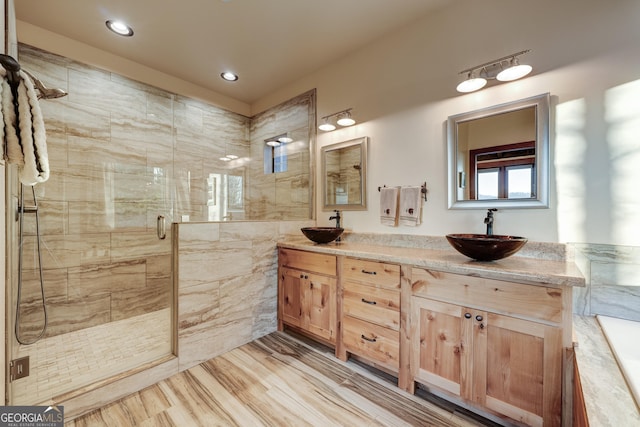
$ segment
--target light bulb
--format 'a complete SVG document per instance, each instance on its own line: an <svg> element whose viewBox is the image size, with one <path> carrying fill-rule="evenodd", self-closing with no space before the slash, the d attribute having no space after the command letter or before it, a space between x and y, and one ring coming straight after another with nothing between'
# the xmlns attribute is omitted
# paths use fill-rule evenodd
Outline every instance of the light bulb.
<svg viewBox="0 0 640 427"><path fill-rule="evenodd" d="M469 74L469 78L460 83L456 88L457 92L467 93L476 91L482 88L487 84L487 80L480 77L476 77L472 78Z"/></svg>
<svg viewBox="0 0 640 427"><path fill-rule="evenodd" d="M532 67L529 65L521 64L520 65L516 57L511 62L511 66L503 70L496 76L496 79L500 81L512 81L523 77L527 75L532 71Z"/></svg>
<svg viewBox="0 0 640 427"><path fill-rule="evenodd" d="M133 35L133 31L131 27L121 21L113 20L106 21L106 25L109 29L117 34L128 37Z"/></svg>
<svg viewBox="0 0 640 427"><path fill-rule="evenodd" d="M336 129L336 127L328 121L328 118L325 118L323 122L318 128L323 131L332 131Z"/></svg>
<svg viewBox="0 0 640 427"><path fill-rule="evenodd" d="M239 77L235 73L229 71L221 73L221 76L224 80L229 81L237 81Z"/></svg>

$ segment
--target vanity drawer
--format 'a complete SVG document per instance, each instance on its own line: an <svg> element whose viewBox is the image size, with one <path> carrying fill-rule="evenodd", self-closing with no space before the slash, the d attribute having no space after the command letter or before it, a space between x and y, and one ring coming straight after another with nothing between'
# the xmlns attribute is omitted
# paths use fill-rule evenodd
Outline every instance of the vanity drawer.
<svg viewBox="0 0 640 427"><path fill-rule="evenodd" d="M350 258L346 257L343 262L342 274L345 281L352 281L394 289L400 289L400 266L386 263Z"/></svg>
<svg viewBox="0 0 640 427"><path fill-rule="evenodd" d="M352 282L345 282L343 293L343 311L344 315L348 315L392 329L398 330L400 321L400 291L364 285Z"/></svg>
<svg viewBox="0 0 640 427"><path fill-rule="evenodd" d="M349 352L397 371L399 367L399 332L351 317L346 315L343 319L343 342L346 349Z"/></svg>
<svg viewBox="0 0 640 427"><path fill-rule="evenodd" d="M279 250L278 257L279 265L320 274L332 276L336 276L336 268L337 262L335 256L331 255L280 248Z"/></svg>
<svg viewBox="0 0 640 427"><path fill-rule="evenodd" d="M538 319L558 324L562 322L563 296L563 289L559 288L517 283L450 273L418 268L412 268L412 295L453 303L503 314L531 319Z"/></svg>

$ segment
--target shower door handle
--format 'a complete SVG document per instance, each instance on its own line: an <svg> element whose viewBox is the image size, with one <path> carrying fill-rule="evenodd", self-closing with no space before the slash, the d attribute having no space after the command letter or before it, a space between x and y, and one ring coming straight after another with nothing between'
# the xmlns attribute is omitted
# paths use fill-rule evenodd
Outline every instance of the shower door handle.
<svg viewBox="0 0 640 427"><path fill-rule="evenodd" d="M157 235L160 240L164 240L166 237L165 221L165 217L162 215L158 215L157 220Z"/></svg>

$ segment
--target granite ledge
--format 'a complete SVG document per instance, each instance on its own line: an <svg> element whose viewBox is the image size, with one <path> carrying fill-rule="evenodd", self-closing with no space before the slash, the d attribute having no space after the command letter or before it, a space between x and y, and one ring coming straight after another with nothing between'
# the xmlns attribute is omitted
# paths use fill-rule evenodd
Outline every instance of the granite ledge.
<svg viewBox="0 0 640 427"><path fill-rule="evenodd" d="M595 317L574 315L573 320L576 341L575 354L588 418L590 426L597 427L640 426L640 412L628 387L605 337Z"/></svg>
<svg viewBox="0 0 640 427"><path fill-rule="evenodd" d="M492 262L485 262L475 261L460 254L451 248L446 249L438 248L433 249L389 246L364 243L346 242L335 242L328 244L316 244L304 238L295 238L278 242L278 247L302 250L321 253L354 257L398 264L406 264L451 273L543 286L568 286L585 287L585 279L575 264L571 261L559 261L515 256Z"/></svg>

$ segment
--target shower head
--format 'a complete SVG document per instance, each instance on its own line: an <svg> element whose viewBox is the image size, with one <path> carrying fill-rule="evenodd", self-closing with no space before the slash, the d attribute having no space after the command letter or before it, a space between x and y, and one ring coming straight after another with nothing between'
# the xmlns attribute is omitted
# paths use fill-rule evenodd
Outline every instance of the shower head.
<svg viewBox="0 0 640 427"><path fill-rule="evenodd" d="M32 81L35 87L39 91L38 99L51 99L63 97L67 95L68 93L61 89L57 88L48 88L37 78L28 72L26 70L22 69Z"/></svg>

